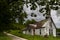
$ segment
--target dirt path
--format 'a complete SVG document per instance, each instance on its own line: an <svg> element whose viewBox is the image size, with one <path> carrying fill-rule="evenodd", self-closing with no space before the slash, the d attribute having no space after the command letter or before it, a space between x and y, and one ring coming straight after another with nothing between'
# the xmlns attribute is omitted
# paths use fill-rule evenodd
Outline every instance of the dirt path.
<svg viewBox="0 0 60 40"><path fill-rule="evenodd" d="M26 40L28 39L21 38L11 34L4 32L5 34L12 38L12 40Z"/></svg>

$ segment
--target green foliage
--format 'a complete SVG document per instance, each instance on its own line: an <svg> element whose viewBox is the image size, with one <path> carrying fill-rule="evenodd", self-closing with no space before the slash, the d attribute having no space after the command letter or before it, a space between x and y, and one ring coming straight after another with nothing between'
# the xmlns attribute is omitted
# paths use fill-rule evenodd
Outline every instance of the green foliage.
<svg viewBox="0 0 60 40"><path fill-rule="evenodd" d="M11 38L4 34L5 33L0 32L0 40L13 40Z"/></svg>
<svg viewBox="0 0 60 40"><path fill-rule="evenodd" d="M41 1L43 2L40 2L41 7L42 6L46 5L45 1Z"/></svg>
<svg viewBox="0 0 60 40"><path fill-rule="evenodd" d="M33 10L36 10L37 7L35 3L32 3L32 7L29 9Z"/></svg>
<svg viewBox="0 0 60 40"><path fill-rule="evenodd" d="M23 25L18 23L14 23L12 24L15 31L15 29L21 30L25 28L25 25Z"/></svg>
<svg viewBox="0 0 60 40"><path fill-rule="evenodd" d="M27 16L26 12L22 12L24 11L23 8L24 2L25 4L24 0L0 0L0 31L3 30L4 30L8 29L12 27L12 23L14 23L16 18L18 18L19 23L22 24L23 24L24 18L27 18ZM45 7L46 12L45 15L47 16L48 15L49 17L50 13L50 9L58 10L60 8L58 6L54 7L52 6L55 5L60 5L60 4L59 0L51 0L49 3L48 0L44 1L45 0L41 0L40 2L39 0L39 4L42 6L46 5L46 9ZM38 4L38 0L32 0L34 1L30 0L28 3L28 0L26 1L26 5L29 3L33 4L32 5L31 10L36 10L37 6L35 3L36 1ZM34 23L35 21L30 22L32 21L28 22L30 21L28 19L27 25L28 23L29 22L30 23ZM45 11L41 11L43 10L43 8L40 10L39 11L43 13ZM38 15L31 15L35 17ZM56 3L55 4L55 2L56 2Z"/></svg>
<svg viewBox="0 0 60 40"><path fill-rule="evenodd" d="M13 16L12 19L14 18L15 20L17 17L20 24L22 23L23 25L24 18L28 17L27 16L26 12L22 12L24 11L23 8L24 3L23 0L18 0L16 3L14 0L14 2L10 4L10 10L11 8L10 12L13 13L11 15Z"/></svg>
<svg viewBox="0 0 60 40"><path fill-rule="evenodd" d="M36 13L34 16L35 17L37 17Z"/></svg>
<svg viewBox="0 0 60 40"><path fill-rule="evenodd" d="M56 29L57 32L60 32L60 29Z"/></svg>
<svg viewBox="0 0 60 40"><path fill-rule="evenodd" d="M46 13L47 16L49 14L50 16L50 9L56 10L60 9L58 8L60 7L55 5L59 5L60 4L59 0L49 0L51 1L47 0L43 1L45 0L34 0L34 1L30 0L30 2L33 6L32 5L31 9L36 10L37 7L34 7L35 2L39 5L42 6L47 6L45 7ZM44 12L43 9L45 8L42 8L39 10L42 14ZM57 7L53 7L53 5L54 5Z"/></svg>
<svg viewBox="0 0 60 40"><path fill-rule="evenodd" d="M0 0L0 31L4 30L4 29L8 28L8 27L11 22L10 18L12 17L9 11L9 7L10 8L7 2L7 0Z"/></svg>
<svg viewBox="0 0 60 40"><path fill-rule="evenodd" d="M37 17L37 15L33 13L31 13L32 18L33 17Z"/></svg>
<svg viewBox="0 0 60 40"><path fill-rule="evenodd" d="M60 40L60 37L55 37L51 36L47 37L48 38L38 35L32 35L34 36L30 35L24 34L19 31L21 30L11 30L9 33L13 34L20 37L30 40Z"/></svg>
<svg viewBox="0 0 60 40"><path fill-rule="evenodd" d="M7 30L13 28L12 23L15 23L15 19L18 18L19 18L20 24L23 24L24 18L28 15L24 12L23 11L23 7L24 3L23 0L0 0L0 20L1 18L0 23L0 31L5 30Z"/></svg>
<svg viewBox="0 0 60 40"><path fill-rule="evenodd" d="M22 24L23 24L24 20L25 22L24 18L27 18L27 14L24 12L25 13L20 13L19 18L19 23Z"/></svg>
<svg viewBox="0 0 60 40"><path fill-rule="evenodd" d="M44 12L43 9L45 8L43 8L38 11L42 13Z"/></svg>
<svg viewBox="0 0 60 40"><path fill-rule="evenodd" d="M25 26L29 25L30 24L36 23L37 22L33 19L31 20L27 20L25 24Z"/></svg>

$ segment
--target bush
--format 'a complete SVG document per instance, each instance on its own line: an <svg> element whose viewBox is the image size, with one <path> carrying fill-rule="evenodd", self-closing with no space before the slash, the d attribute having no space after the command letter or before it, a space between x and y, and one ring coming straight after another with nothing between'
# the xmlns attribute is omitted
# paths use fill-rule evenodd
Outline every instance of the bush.
<svg viewBox="0 0 60 40"><path fill-rule="evenodd" d="M33 19L31 20L27 20L25 24L26 27L27 25L36 23L37 22Z"/></svg>

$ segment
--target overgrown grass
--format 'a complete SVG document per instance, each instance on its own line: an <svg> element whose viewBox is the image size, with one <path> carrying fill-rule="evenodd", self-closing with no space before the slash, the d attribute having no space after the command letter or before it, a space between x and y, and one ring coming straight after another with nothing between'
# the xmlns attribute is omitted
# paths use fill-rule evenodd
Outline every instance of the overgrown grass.
<svg viewBox="0 0 60 40"><path fill-rule="evenodd" d="M29 40L60 40L60 37L52 37L54 36L45 37L34 35L35 36L29 35L27 35L20 32L20 30L10 30L9 33L13 34L20 37L25 38Z"/></svg>
<svg viewBox="0 0 60 40"><path fill-rule="evenodd" d="M0 40L11 40L11 38L4 34L5 33L0 32Z"/></svg>

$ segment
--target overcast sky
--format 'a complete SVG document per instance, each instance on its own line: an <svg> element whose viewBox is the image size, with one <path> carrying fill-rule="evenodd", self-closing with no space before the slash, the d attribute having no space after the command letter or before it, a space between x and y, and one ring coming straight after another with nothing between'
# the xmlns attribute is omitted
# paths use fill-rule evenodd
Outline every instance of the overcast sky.
<svg viewBox="0 0 60 40"><path fill-rule="evenodd" d="M42 20L46 18L44 17L42 12L41 14L38 10L43 7L40 6L39 7L36 3L37 7L36 10L30 10L31 6L30 2L28 5L30 7L27 8L25 4L23 8L24 10L28 15L26 19L25 17L25 20L29 20L34 19L37 21L41 21ZM51 10L51 15L53 20L57 27L58 28L60 28L60 10L56 11L57 10ZM31 13L33 13L37 15L37 17L31 17ZM44 7L46 6L42 6Z"/></svg>
<svg viewBox="0 0 60 40"><path fill-rule="evenodd" d="M28 7L29 5L28 9L25 4L23 8L24 10L27 14L28 16L26 17L29 17L24 20L28 20L35 19L37 21L39 21L43 19L44 19L46 18L42 15L44 14L39 12L40 7L36 4L37 6L36 10L30 10L31 6L30 7L31 4L29 2ZM31 17L31 13L33 13L37 15L37 17Z"/></svg>
<svg viewBox="0 0 60 40"><path fill-rule="evenodd" d="M60 28L60 13L57 11L60 11L60 10L56 11L57 10L51 10L51 15L53 20L57 27L58 28Z"/></svg>

